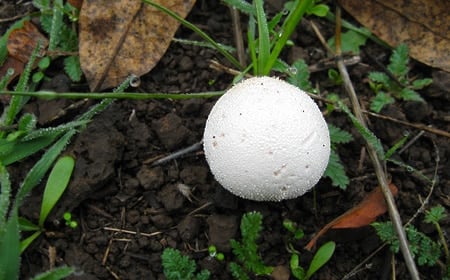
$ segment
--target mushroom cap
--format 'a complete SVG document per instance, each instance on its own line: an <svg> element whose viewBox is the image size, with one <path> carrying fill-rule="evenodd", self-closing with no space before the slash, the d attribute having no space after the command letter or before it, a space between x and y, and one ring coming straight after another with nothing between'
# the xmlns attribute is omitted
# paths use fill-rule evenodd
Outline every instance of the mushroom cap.
<svg viewBox="0 0 450 280"><path fill-rule="evenodd" d="M330 139L327 125L317 105L305 92L294 86L276 78L266 77L254 77L238 83L221 96L212 109L206 123L203 140L206 159L215 178L221 185L232 193L243 198L259 201L277 201L294 198L302 195L313 187L320 179L327 166L330 153Z"/></svg>

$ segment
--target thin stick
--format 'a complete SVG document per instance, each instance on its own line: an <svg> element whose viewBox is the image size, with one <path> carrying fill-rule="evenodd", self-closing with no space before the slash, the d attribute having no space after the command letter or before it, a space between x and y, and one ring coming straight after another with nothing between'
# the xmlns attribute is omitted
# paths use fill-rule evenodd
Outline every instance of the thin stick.
<svg viewBox="0 0 450 280"><path fill-rule="evenodd" d="M408 126L422 130L438 135L450 138L450 133L433 127L418 123L412 123L397 119L387 116L368 111L364 110L363 111L364 113L375 117L393 122Z"/></svg>
<svg viewBox="0 0 450 280"><path fill-rule="evenodd" d="M402 252L406 265L413 280L418 280L420 279L418 271L410 250L399 212L395 204L394 198L389 188L387 176L384 171L383 166L374 148L370 143L366 141L367 150L370 157L380 186L385 198L391 220L399 240L400 248ZM341 11L339 5L336 9L336 45L337 65L344 83L344 86L350 98L355 116L360 121L362 125L367 127L360 105L348 73L344 64L340 58L341 53L341 24L340 26Z"/></svg>
<svg viewBox="0 0 450 280"><path fill-rule="evenodd" d="M160 231L159 231L151 233L145 233L133 231L122 229L108 227L104 227L103 229L109 231L117 232L122 233L137 235L140 235L148 237L152 237L164 233Z"/></svg>
<svg viewBox="0 0 450 280"><path fill-rule="evenodd" d="M236 49L238 60L242 67L245 67L246 63L245 49L243 40L242 35L243 34L241 24L239 11L238 11L235 7L231 6L229 7L232 20L233 32L234 37L235 39Z"/></svg>

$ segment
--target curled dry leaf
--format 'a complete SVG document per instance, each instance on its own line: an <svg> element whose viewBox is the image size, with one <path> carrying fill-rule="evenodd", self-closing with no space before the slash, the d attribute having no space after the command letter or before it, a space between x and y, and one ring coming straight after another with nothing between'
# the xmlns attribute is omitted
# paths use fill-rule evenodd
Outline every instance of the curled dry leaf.
<svg viewBox="0 0 450 280"><path fill-rule="evenodd" d="M117 86L131 74L140 76L150 71L160 59L167 49L179 25L175 19L138 0L85 0L82 6L79 19L80 25L79 46L81 67L92 91L96 91ZM157 0L156 2L177 13L182 17L186 17L196 0Z"/></svg>
<svg viewBox="0 0 450 280"><path fill-rule="evenodd" d="M449 9L450 5L448 0L373 0L361 2L360 0L339 0L340 5L365 26L374 34L386 42L390 45L395 47L401 43L406 43L410 50L410 55L419 61L433 67L440 68L450 73L450 16Z"/></svg>
<svg viewBox="0 0 450 280"><path fill-rule="evenodd" d="M7 46L8 54L0 69L0 77L4 76L9 68L13 68L14 73L10 79L9 82L22 73L23 70L26 64L29 60L34 50L40 41L41 48L39 56L43 56L48 44L48 39L40 32L36 26L29 21L24 21L23 26L20 28L13 30L9 35L7 41ZM39 58L37 58L35 64L39 63Z"/></svg>
<svg viewBox="0 0 450 280"><path fill-rule="evenodd" d="M330 229L355 228L366 226L375 221L377 217L383 214L388 210L385 201L384 196L380 187L377 187L372 191L358 204L340 216L333 220L322 228L311 240L305 247L307 250L311 250L315 245L318 239ZM393 195L396 196L398 191L397 187L390 182L389 187Z"/></svg>

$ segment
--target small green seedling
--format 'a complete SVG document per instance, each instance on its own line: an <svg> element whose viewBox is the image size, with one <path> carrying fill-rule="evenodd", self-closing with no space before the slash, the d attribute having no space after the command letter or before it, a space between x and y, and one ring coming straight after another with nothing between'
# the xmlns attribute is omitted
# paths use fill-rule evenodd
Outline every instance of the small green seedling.
<svg viewBox="0 0 450 280"><path fill-rule="evenodd" d="M270 275L274 268L264 264L258 252L257 240L262 229L262 215L258 212L250 212L243 215L240 226L242 241L240 242L233 239L230 241L233 253L241 264L241 265L234 262L230 263L230 269L234 278L237 279L249 279L248 273L252 273L256 275Z"/></svg>
<svg viewBox="0 0 450 280"><path fill-rule="evenodd" d="M431 266L435 265L440 257L441 253L439 244L430 239L427 235L419 231L414 226L410 225L405 229L409 243L410 248L412 256L416 259L419 265L424 265ZM375 229L377 234L383 242L388 243L392 252L397 253L400 247L398 238L395 232L391 222L376 222L371 224Z"/></svg>
<svg viewBox="0 0 450 280"><path fill-rule="evenodd" d="M63 218L65 221L66 226L70 227L70 228L74 229L78 227L78 225L77 221L73 220L72 219L72 214L70 212L66 212L63 214Z"/></svg>
<svg viewBox="0 0 450 280"><path fill-rule="evenodd" d="M341 161L339 155L337 151L337 145L341 144L345 144L354 140L351 134L331 124L328 124L330 135L331 147L330 158L327 167L323 176L331 179L333 185L345 190L348 185L350 181L346 174L344 166Z"/></svg>
<svg viewBox="0 0 450 280"><path fill-rule="evenodd" d="M217 250L216 246L212 245L208 247L208 252L210 256L211 257L217 259L219 261L223 261L225 257L223 253L217 251Z"/></svg>
<svg viewBox="0 0 450 280"><path fill-rule="evenodd" d="M328 262L332 256L334 252L335 248L335 243L331 241L324 244L318 249L313 258L307 270L305 270L300 264L300 253L295 249L291 242L287 244L287 249L291 254L290 263L290 267L292 275L297 279L302 280L308 280L316 272ZM286 219L283 223L284 228L290 232L293 235L293 239L296 240L303 239L304 233L293 221Z"/></svg>
<svg viewBox="0 0 450 280"><path fill-rule="evenodd" d="M431 84L433 79L427 78L412 80L408 77L409 70L408 66L409 58L409 51L406 44L401 44L394 50L387 68L390 75L380 72L373 72L369 73L369 82L371 89L375 92L376 96L371 100L370 109L375 112L380 112L384 106L394 103L396 99L408 101L415 101L424 102L423 98L419 95L417 91Z"/></svg>
<svg viewBox="0 0 450 280"><path fill-rule="evenodd" d="M45 187L38 224L36 225L24 218L20 218L21 231L34 231L32 235L25 239L21 243L21 250L22 252L40 235L45 231L44 227L44 223L49 213L54 207L67 187L76 161L70 156L64 156L57 161L50 174L47 183Z"/></svg>
<svg viewBox="0 0 450 280"><path fill-rule="evenodd" d="M210 276L210 272L207 270L203 270L197 273L196 272L197 269L195 261L191 259L187 256L182 255L180 251L176 249L170 248L166 248L161 256L164 274L168 280L207 280Z"/></svg>
<svg viewBox="0 0 450 280"><path fill-rule="evenodd" d="M442 229L440 225L440 222L448 216L445 212L445 208L441 205L437 205L437 206L431 208L430 210L426 211L425 219L423 220L427 223L430 223L434 225L438 233L440 241L445 257L446 261L447 275L450 279L450 255L447 241L445 237L444 231Z"/></svg>

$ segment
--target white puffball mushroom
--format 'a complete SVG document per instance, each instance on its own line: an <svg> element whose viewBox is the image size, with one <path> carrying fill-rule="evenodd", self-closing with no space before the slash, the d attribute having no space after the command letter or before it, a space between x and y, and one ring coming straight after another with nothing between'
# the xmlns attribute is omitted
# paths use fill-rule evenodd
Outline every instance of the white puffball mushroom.
<svg viewBox="0 0 450 280"><path fill-rule="evenodd" d="M205 157L215 178L221 185L232 193L243 198L259 201L277 201L294 198L302 195L309 190L319 181L327 166L330 153L330 139L327 125L317 105L306 93L296 87L276 78L266 77L256 77L242 81L231 88L223 95L219 99L212 109L207 120L203 138Z"/></svg>

